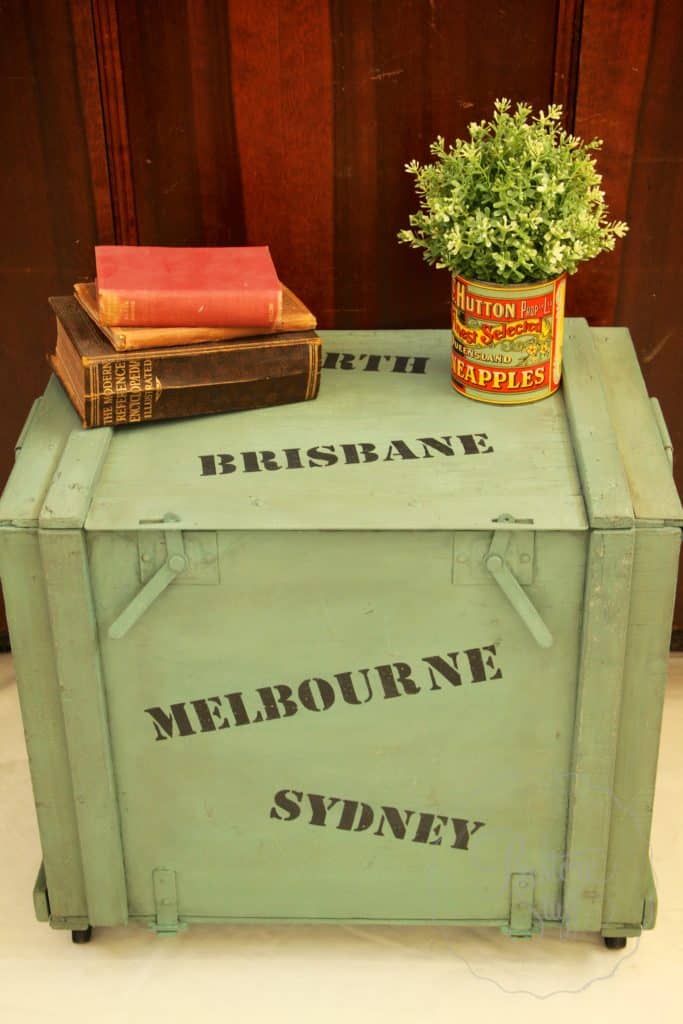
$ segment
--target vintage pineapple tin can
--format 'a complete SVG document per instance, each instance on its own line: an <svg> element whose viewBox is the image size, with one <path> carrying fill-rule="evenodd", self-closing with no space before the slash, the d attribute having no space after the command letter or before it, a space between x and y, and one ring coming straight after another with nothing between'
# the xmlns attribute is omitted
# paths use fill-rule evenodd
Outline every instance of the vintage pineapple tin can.
<svg viewBox="0 0 683 1024"><path fill-rule="evenodd" d="M566 273L554 279L531 284L503 285L474 281L455 274L452 279L452 349L451 374L453 387L463 395L481 401L500 404L521 404L546 398L558 389L561 379Z"/></svg>

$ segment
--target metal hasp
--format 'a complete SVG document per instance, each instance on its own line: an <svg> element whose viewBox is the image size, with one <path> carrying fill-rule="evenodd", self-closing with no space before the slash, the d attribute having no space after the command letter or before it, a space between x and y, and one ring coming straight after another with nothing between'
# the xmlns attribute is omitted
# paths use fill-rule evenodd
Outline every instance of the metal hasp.
<svg viewBox="0 0 683 1024"><path fill-rule="evenodd" d="M113 623L109 626L108 634L111 639L120 639L125 635L174 579L188 567L188 561L184 546L182 533L178 531L164 531L167 556L166 561L143 587Z"/></svg>
<svg viewBox="0 0 683 1024"><path fill-rule="evenodd" d="M538 612L505 561L505 555L511 539L511 531L498 530L494 532L491 544L485 559L486 568L505 595L539 646L549 648L553 643L552 635Z"/></svg>

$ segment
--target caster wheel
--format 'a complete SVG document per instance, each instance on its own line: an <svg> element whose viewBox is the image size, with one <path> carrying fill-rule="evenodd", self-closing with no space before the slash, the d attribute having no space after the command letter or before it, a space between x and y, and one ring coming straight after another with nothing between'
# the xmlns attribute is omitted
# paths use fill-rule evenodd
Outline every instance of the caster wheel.
<svg viewBox="0 0 683 1024"><path fill-rule="evenodd" d="M85 944L91 941L92 933L92 929L90 925L86 929L80 930L72 930L71 934L72 936L72 942L75 944Z"/></svg>
<svg viewBox="0 0 683 1024"><path fill-rule="evenodd" d="M627 943L626 937L604 937L604 943L607 949L616 950L620 950L625 948Z"/></svg>

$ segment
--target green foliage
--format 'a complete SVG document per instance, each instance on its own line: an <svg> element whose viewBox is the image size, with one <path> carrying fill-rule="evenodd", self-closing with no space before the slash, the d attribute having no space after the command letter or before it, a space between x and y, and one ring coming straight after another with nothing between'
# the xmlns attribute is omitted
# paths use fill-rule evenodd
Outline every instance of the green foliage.
<svg viewBox="0 0 683 1024"><path fill-rule="evenodd" d="M414 178L421 209L410 217L411 229L399 232L399 240L423 251L425 261L472 279L500 283L529 282L550 279L565 271L574 274L580 262L614 247L616 237L624 237L629 227L622 221L609 222L600 177L590 152L602 147L599 138L587 143L561 129L562 106L554 105L529 120L533 108L520 102L512 114L509 99L495 101L493 121L469 124L470 141L459 139L449 148L441 136L429 147L435 162L423 165L414 160L405 167Z"/></svg>

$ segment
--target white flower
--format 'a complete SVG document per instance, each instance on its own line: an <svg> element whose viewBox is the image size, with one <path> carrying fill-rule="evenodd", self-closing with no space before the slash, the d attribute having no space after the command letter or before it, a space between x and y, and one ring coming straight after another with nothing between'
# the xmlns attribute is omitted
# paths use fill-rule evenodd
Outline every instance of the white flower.
<svg viewBox="0 0 683 1024"><path fill-rule="evenodd" d="M628 227L622 222L609 222L600 180L591 152L599 148L598 139L586 144L562 131L560 106L554 105L532 118L530 106L519 103L514 111L509 101L496 101L493 120L470 124L470 140L460 139L448 147L441 136L429 148L435 160L421 167L415 159L404 166L413 176L420 209L409 218L412 230L399 233L400 240L422 250L426 261L475 278L504 282L536 279L562 270L575 271L579 262L614 246L615 237L623 237Z"/></svg>

